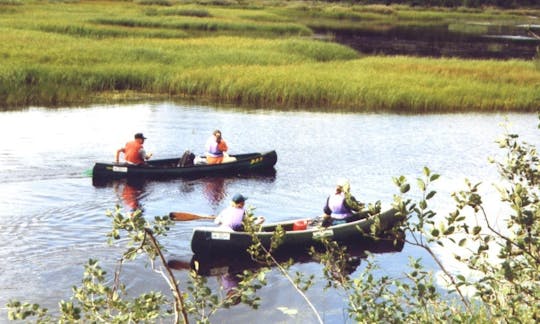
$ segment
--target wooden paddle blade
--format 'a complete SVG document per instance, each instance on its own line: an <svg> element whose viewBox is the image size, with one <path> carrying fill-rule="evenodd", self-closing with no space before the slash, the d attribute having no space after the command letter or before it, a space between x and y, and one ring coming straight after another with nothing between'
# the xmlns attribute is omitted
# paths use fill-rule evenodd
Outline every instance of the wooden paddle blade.
<svg viewBox="0 0 540 324"><path fill-rule="evenodd" d="M213 216L210 216L200 215L184 212L170 212L169 216L172 220L179 221L186 221L202 219L214 219L217 217Z"/></svg>

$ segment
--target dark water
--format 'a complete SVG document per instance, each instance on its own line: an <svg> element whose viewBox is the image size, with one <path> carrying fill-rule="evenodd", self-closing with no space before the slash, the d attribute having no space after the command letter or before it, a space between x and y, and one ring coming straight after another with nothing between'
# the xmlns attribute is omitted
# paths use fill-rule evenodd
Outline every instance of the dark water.
<svg viewBox="0 0 540 324"><path fill-rule="evenodd" d="M0 113L0 136L3 140L0 150L0 243L0 323L7 318L6 302L13 298L42 304L54 311L58 300L71 297L71 287L80 283L84 265L90 256L101 260L103 266L111 275L123 248L122 244L108 247L105 236L112 225L104 213L119 204L127 211L133 203L142 205L146 217L165 215L172 211L185 211L202 214L214 214L224 208L233 194L239 192L249 197L248 203L269 221L320 216L324 201L339 177L349 177L354 195L364 202L382 201L384 206L389 205L395 192L392 176L405 175L414 183L425 165L442 175L435 188L439 193L434 208L443 214L451 208L450 192L462 188L464 178L484 181L489 203L494 191L488 185L498 179L495 170L487 162L487 157L499 154L494 140L503 133L499 124L508 116L512 129L529 141L538 144L537 117L533 114L468 114L413 116L382 114L356 114L226 110L215 108L161 103L119 106L102 106L51 110L38 108ZM274 176L210 178L161 182L127 183L120 181L95 188L87 172L95 161L113 161L115 150L141 130L148 138L144 146L157 157L179 156L186 148L200 154L206 139L214 128L220 128L229 145L231 153L275 149L279 155ZM252 322L264 317L269 322L314 322L314 317L304 302L276 269L268 275L268 286L259 292L263 299L260 310L254 311L242 305L218 312L212 321L223 323ZM307 294L327 323L345 323L344 295L334 290L324 291L320 264L303 258L291 270L317 275L317 286ZM169 249L165 255L177 265L188 264L192 256L189 245L192 228L209 224L205 221L179 222L161 242ZM123 278L131 294L152 290L169 291L161 277L147 268L145 258L124 266ZM409 257L423 257L428 268L437 268L419 249L406 245L401 252L376 254L381 274L400 275ZM218 293L220 285L228 285L226 268L239 266L225 261L207 273L211 287ZM174 273L185 286L187 272L180 265ZM291 316L279 311L279 307L300 310L297 316ZM441 251L441 257L452 266L448 251ZM501 214L495 198L491 206L495 215ZM362 272L364 261L351 270Z"/></svg>
<svg viewBox="0 0 540 324"><path fill-rule="evenodd" d="M349 46L365 54L426 56L431 57L453 57L473 59L531 59L535 57L537 48L540 44L540 39L534 38L528 31L529 27L538 34L540 34L540 27L533 25L515 23L515 25L479 24L472 22L468 24L463 23L424 27L384 27L376 31L361 30L351 31L318 31L322 33L333 33L336 42Z"/></svg>

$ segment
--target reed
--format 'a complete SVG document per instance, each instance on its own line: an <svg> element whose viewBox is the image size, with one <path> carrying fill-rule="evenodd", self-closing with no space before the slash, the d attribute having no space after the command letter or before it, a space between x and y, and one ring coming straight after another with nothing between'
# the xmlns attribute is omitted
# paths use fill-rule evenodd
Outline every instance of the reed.
<svg viewBox="0 0 540 324"><path fill-rule="evenodd" d="M317 21L361 25L372 19L397 16L407 10L399 7L353 6L351 14L339 6L319 7L270 7L249 5L245 7L199 6L195 4L145 5L128 1L82 1L76 2L24 2L18 5L8 5L9 10L0 11L0 107L77 104L139 95L176 98L193 97L250 106L314 109L327 108L354 111L382 110L404 112L505 111L532 111L540 107L540 72L534 62L518 61L481 61L395 57L363 57L348 47L309 38L313 31L302 22L317 13ZM422 18L426 22L438 19L427 15Z"/></svg>
<svg viewBox="0 0 540 324"><path fill-rule="evenodd" d="M272 67L253 66L231 69L227 67L215 67L210 71L194 70L178 75L174 81L175 93L185 93L191 95L206 96L228 102L235 101L242 104L278 107L332 107L350 111L361 111L382 110L398 112L420 112L507 111L512 110L533 111L538 108L540 75L528 62L510 61L503 63L485 61L465 64L458 60L413 59L402 57L370 57L362 59L324 64L318 63L290 66ZM502 81L494 72L505 76Z"/></svg>

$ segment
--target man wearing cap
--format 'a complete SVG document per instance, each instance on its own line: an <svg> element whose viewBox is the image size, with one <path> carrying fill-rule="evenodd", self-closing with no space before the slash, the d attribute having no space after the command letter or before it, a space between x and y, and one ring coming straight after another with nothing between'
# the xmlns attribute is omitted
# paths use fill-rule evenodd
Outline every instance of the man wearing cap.
<svg viewBox="0 0 540 324"><path fill-rule="evenodd" d="M245 214L245 209L244 209L246 197L241 194L235 194L232 199L232 204L228 207L223 210L215 219L215 223L220 225L220 227L230 230L237 231L243 231L243 221ZM262 223L265 219L263 217L259 217L255 223L258 224Z"/></svg>
<svg viewBox="0 0 540 324"><path fill-rule="evenodd" d="M116 163L119 163L119 159L120 153L124 153L124 158L127 163L133 165L138 165L145 164L147 160L151 158L152 154L147 154L144 149L143 144L146 137L141 133L136 133L134 136L134 140L126 143L125 147L118 149L116 153L115 160Z"/></svg>
<svg viewBox="0 0 540 324"><path fill-rule="evenodd" d="M348 179L338 179L335 192L328 197L326 201L326 204L323 209L324 211L324 220L323 225L327 226L340 224L356 220L355 214L363 210L364 204L357 201L355 197L350 194L350 185Z"/></svg>

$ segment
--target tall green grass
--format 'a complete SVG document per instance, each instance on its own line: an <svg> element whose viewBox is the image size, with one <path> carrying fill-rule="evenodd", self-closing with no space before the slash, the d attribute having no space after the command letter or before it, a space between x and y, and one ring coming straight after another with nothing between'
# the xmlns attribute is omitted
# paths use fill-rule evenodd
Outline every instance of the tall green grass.
<svg viewBox="0 0 540 324"><path fill-rule="evenodd" d="M75 2L26 2L0 14L0 107L77 104L120 97L129 94L176 98L192 97L236 104L306 109L323 108L362 111L382 110L404 112L505 111L532 111L540 107L540 72L533 62L519 61L474 61L450 59L426 59L399 57L363 57L353 50L341 45L310 39L311 30L298 19L299 8L249 6L249 8L184 5L172 1L170 6L141 5L128 1L83 1ZM329 21L355 20L341 6L318 9ZM395 16L401 8L388 9L371 6L362 15ZM302 20L312 14L312 8L306 8ZM361 12L361 8L355 6L350 10Z"/></svg>
<svg viewBox="0 0 540 324"><path fill-rule="evenodd" d="M535 111L540 103L540 73L533 68L531 63L517 61L499 62L481 61L468 64L458 60L442 60L399 57L370 57L349 61L335 62L327 64L315 63L291 66L269 67L252 66L231 68L227 67L216 67L209 70L192 70L177 76L173 82L176 93L210 97L228 102L233 101L249 105L296 107L332 107L352 111L363 111L382 110L398 112L417 112L508 111L512 110Z"/></svg>

